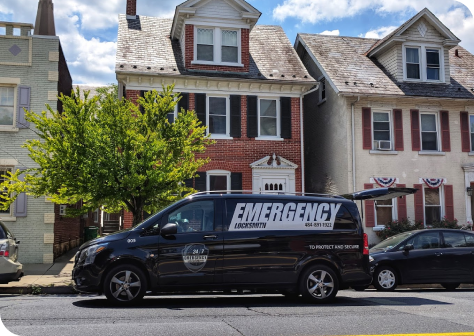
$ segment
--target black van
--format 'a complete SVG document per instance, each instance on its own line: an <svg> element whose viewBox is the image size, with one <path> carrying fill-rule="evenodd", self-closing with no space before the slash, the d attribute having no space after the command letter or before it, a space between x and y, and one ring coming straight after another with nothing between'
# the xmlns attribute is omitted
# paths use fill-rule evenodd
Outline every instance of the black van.
<svg viewBox="0 0 474 336"><path fill-rule="evenodd" d="M190 196L170 206L131 229L91 241L81 246L76 256L73 275L76 290L83 292L105 293L108 299L116 303L127 304L140 300L147 292L166 293L243 290L262 291L275 291L294 296L301 294L304 298L316 302L327 302L332 300L340 289L369 285L372 279L369 268L367 237L364 233L358 209L355 203L341 196L307 196L236 193L205 192ZM372 192L367 191L347 196L351 199L388 198L413 193L414 189L379 188Z"/></svg>

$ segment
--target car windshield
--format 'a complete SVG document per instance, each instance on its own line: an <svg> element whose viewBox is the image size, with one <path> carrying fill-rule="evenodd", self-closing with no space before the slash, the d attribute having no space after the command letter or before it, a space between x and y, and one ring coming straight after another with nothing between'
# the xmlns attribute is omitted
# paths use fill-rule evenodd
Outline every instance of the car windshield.
<svg viewBox="0 0 474 336"><path fill-rule="evenodd" d="M0 239L7 239L7 232L8 230L2 222L0 222Z"/></svg>
<svg viewBox="0 0 474 336"><path fill-rule="evenodd" d="M158 212L152 215L140 223L136 225L129 229L130 230L139 230L146 229L149 225L150 223L154 222L160 213L164 212L170 208L178 204L182 203L187 199L182 199L184 200L181 200L172 204Z"/></svg>
<svg viewBox="0 0 474 336"><path fill-rule="evenodd" d="M383 250L385 251L390 249L394 247L407 238L413 234L413 232L405 232L388 238L376 245L371 249L376 250Z"/></svg>

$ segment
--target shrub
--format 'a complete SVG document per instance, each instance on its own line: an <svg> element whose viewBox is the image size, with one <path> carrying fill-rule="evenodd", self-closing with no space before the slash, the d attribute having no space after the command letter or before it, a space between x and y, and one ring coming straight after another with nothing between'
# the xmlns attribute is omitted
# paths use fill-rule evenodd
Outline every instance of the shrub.
<svg viewBox="0 0 474 336"><path fill-rule="evenodd" d="M434 221L430 227L431 228L439 228L456 229L460 229L462 228L458 225L458 221L459 220L455 219L452 221L448 220L447 217L445 217L440 221Z"/></svg>
<svg viewBox="0 0 474 336"><path fill-rule="evenodd" d="M423 229L424 227L423 223L419 222L412 223L409 219L404 219L402 220L398 220L392 221L386 224L384 229L376 232L377 236L383 240L387 238L403 232L415 230Z"/></svg>

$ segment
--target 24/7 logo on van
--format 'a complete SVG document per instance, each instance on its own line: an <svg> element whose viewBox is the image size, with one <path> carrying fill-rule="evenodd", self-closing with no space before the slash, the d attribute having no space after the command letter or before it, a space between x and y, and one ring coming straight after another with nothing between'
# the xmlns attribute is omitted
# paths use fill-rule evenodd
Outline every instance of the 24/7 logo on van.
<svg viewBox="0 0 474 336"><path fill-rule="evenodd" d="M333 230L335 219L342 203L294 203L290 202L285 204L281 203L237 203L233 215L230 225L229 231L250 230Z"/></svg>
<svg viewBox="0 0 474 336"><path fill-rule="evenodd" d="M185 265L187 269L194 273L198 272L204 268L207 262L208 257L209 253L209 249L203 244L191 244L185 246L182 252L182 257Z"/></svg>

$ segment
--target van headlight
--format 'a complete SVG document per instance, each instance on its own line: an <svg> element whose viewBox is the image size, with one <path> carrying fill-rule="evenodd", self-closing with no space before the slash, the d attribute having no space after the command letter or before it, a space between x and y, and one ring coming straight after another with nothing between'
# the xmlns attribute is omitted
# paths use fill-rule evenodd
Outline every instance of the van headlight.
<svg viewBox="0 0 474 336"><path fill-rule="evenodd" d="M369 256L369 262L373 262L374 260L375 259L371 256Z"/></svg>
<svg viewBox="0 0 474 336"><path fill-rule="evenodd" d="M81 252L80 261L85 260L83 265L88 265L93 263L97 255L104 250L105 250L108 244L99 244L88 247Z"/></svg>

